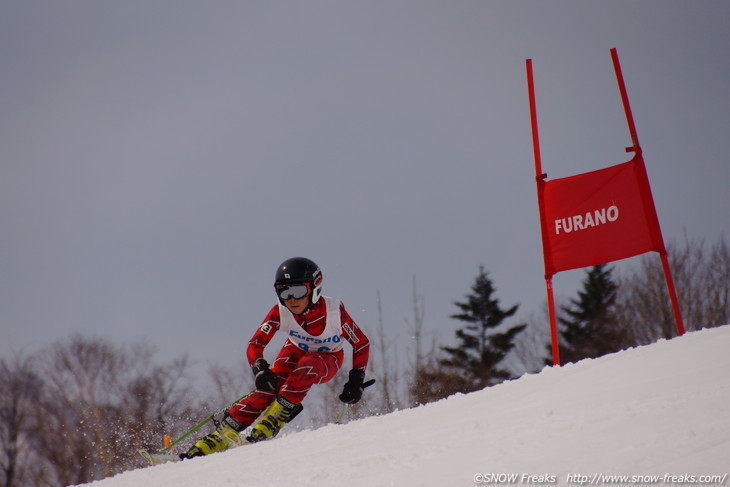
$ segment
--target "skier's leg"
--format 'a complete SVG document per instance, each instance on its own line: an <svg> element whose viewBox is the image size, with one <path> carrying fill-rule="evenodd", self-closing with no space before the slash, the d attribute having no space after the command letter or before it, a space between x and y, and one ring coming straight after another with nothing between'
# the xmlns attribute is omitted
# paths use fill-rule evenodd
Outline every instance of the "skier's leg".
<svg viewBox="0 0 730 487"><path fill-rule="evenodd" d="M180 455L181 458L191 458L227 450L235 442L240 444L241 440L238 434L255 421L265 409L272 404L277 396L275 392L260 391L256 390L238 403L232 406L219 423L216 431L200 439L185 453ZM294 369L300 358L305 353L289 342L287 342L278 355L271 370L276 374L279 380L279 384L283 384Z"/></svg>
<svg viewBox="0 0 730 487"><path fill-rule="evenodd" d="M276 392L255 391L255 392L230 408L229 414L240 426L240 432L254 422L259 416L274 400L276 396ZM290 342L287 342L275 360L271 369L278 378L278 384L283 385L295 367L300 358L305 352L299 349Z"/></svg>
<svg viewBox="0 0 730 487"><path fill-rule="evenodd" d="M341 366L343 361L343 352L338 353L308 353L301 357L297 363L294 369L279 389L279 395L291 402L296 404L300 404L307 394L312 385L325 383L333 378Z"/></svg>
<svg viewBox="0 0 730 487"><path fill-rule="evenodd" d="M247 441L254 442L265 440L276 436L285 423L294 418L302 408L301 403L312 385L326 382L332 379L342 364L343 353L307 353L301 357L296 366L279 390L279 395L263 415L261 420L255 425Z"/></svg>

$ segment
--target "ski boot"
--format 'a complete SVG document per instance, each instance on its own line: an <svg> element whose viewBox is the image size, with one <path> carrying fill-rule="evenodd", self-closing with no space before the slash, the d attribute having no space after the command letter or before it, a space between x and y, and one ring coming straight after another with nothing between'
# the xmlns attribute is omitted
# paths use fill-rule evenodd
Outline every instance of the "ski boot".
<svg viewBox="0 0 730 487"><path fill-rule="evenodd" d="M277 396L275 400L264 413L262 418L253 428L250 434L246 439L247 442L253 443L269 439L275 437L284 425L292 420L304 407L300 404L295 404L290 402L281 396Z"/></svg>
<svg viewBox="0 0 730 487"><path fill-rule="evenodd" d="M239 435L239 431L244 428L236 429L241 425L227 414L220 422L216 422L216 431L200 439L186 452L179 455L182 460L208 455L212 453L225 451L233 444L242 445L243 441Z"/></svg>

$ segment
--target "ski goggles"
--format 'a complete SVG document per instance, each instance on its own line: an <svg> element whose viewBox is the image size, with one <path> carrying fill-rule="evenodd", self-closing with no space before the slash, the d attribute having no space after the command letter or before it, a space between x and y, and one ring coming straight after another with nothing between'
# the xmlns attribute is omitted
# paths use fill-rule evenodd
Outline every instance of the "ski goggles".
<svg viewBox="0 0 730 487"><path fill-rule="evenodd" d="M275 290L279 298L283 302L291 298L296 299L301 299L309 295L311 291L310 283L298 283L296 284L275 284Z"/></svg>

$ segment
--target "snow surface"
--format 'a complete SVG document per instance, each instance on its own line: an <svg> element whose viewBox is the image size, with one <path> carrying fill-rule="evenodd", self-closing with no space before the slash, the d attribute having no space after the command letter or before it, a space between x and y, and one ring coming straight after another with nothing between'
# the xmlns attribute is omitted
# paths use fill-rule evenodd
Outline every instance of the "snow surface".
<svg viewBox="0 0 730 487"><path fill-rule="evenodd" d="M546 368L541 372L470 394L460 395L420 407L315 430L297 432L269 441L181 463L142 468L89 484L98 487L192 487L215 486L296 487L465 486L486 484L485 480L506 480L505 475L517 474L516 485L539 485L541 480L564 486L580 480L610 482L609 475L625 474L624 486L641 479L641 485L689 485L692 476L720 475L721 479L709 485L728 484L730 462L730 324L600 358L561 367ZM656 482L636 476L659 475ZM590 476L583 480L575 474ZM525 475L539 476L530 480Z"/></svg>

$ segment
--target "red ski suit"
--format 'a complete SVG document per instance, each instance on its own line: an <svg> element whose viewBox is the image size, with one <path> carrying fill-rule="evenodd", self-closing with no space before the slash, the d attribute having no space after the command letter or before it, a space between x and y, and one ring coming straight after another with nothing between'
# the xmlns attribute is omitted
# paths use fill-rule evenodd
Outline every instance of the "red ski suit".
<svg viewBox="0 0 730 487"><path fill-rule="evenodd" d="M300 404L313 384L325 383L332 379L342 365L344 356L342 348L335 351L316 351L300 349L291 339L287 340L270 369L278 376L278 391L274 392L255 391L229 410L229 414L244 427L251 425L274 399L277 393L287 400L295 404ZM353 346L353 369L365 370L369 356L369 340L346 311L344 306L341 302L339 307L342 330L341 337ZM280 329L281 319L279 306L275 305L271 308L266 317L249 342L247 350L247 358L251 367L263 354L264 350L276 332ZM311 309L302 315L292 315L303 332L316 337L322 334L326 327L327 309L323 296Z"/></svg>

